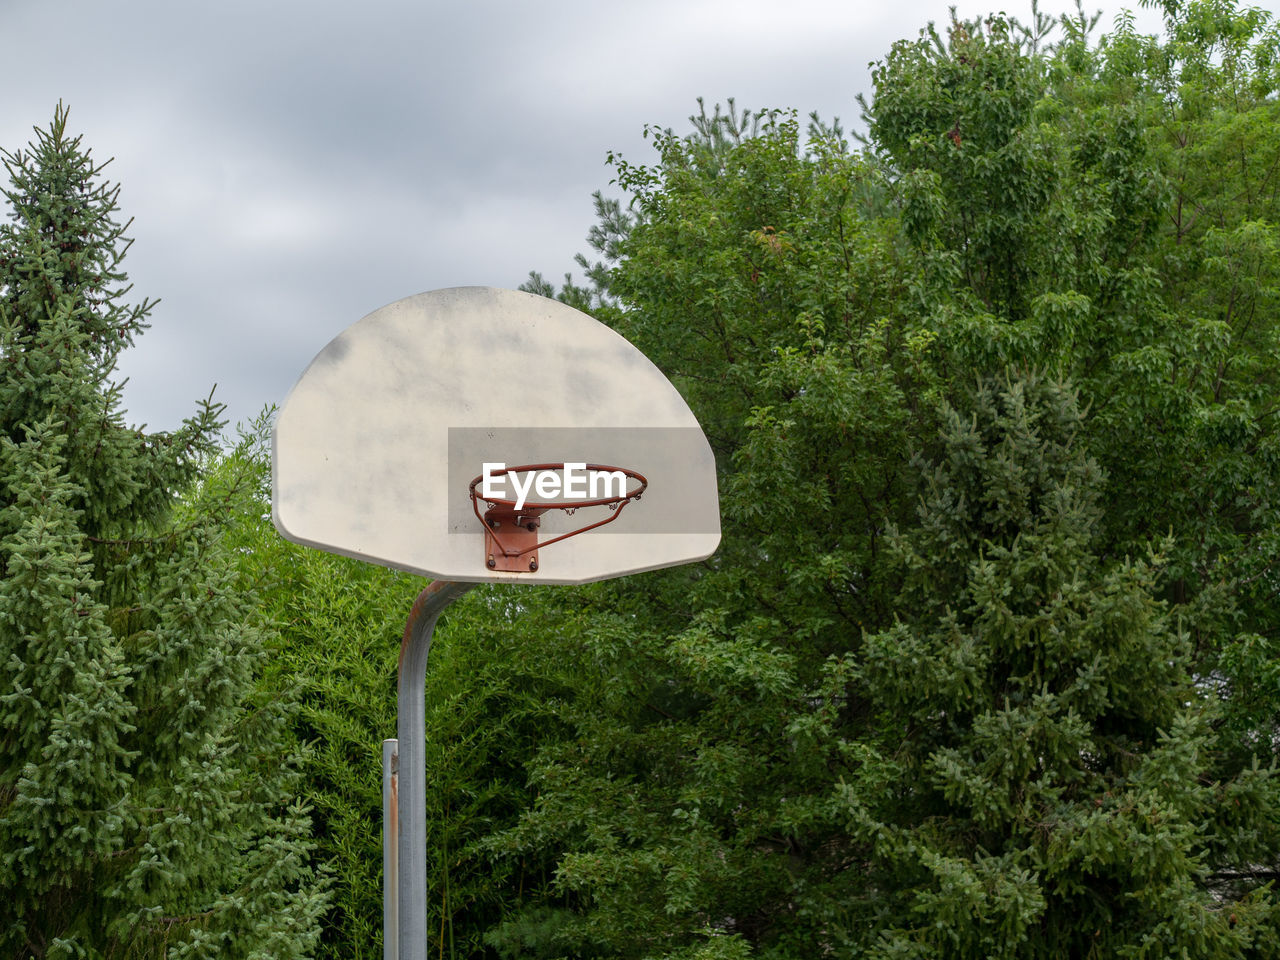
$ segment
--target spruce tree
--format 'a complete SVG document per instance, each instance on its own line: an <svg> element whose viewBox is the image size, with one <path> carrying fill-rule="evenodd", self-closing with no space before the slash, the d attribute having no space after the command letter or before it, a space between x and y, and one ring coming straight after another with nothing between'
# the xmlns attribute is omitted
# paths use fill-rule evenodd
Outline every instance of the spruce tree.
<svg viewBox="0 0 1280 960"><path fill-rule="evenodd" d="M200 466L217 445L219 408L207 401L175 432L147 433L124 423L116 360L146 326L152 303L128 303L129 287L121 263L129 244L116 217L119 188L102 180L102 167L67 129L67 110L60 105L51 124L26 149L4 154L10 221L0 229L0 708L0 955L28 957L290 957L308 954L324 897L310 866L309 818L294 797L294 761L284 747L289 704L255 691L265 638L221 535L228 499L241 495L233 485L200 485Z"/></svg>
<svg viewBox="0 0 1280 960"><path fill-rule="evenodd" d="M905 577L894 627L867 636L861 658L830 664L831 685L815 695L827 700L851 689L880 720L880 738L860 745L864 762L850 772L864 789L835 791L830 810L861 843L868 888L858 911L878 934L867 955L882 957L1268 956L1276 918L1275 897L1250 866L1271 862L1277 848L1275 771L1258 765L1224 781L1215 777L1218 706L1212 685L1193 675L1190 639L1158 595L1160 556L1120 557L1099 553L1103 474L1080 442L1082 415L1069 389L1032 375L1000 383L986 380L947 415L939 450L918 462L922 479L918 524L894 538L892 552ZM844 687L850 672L863 683Z"/></svg>

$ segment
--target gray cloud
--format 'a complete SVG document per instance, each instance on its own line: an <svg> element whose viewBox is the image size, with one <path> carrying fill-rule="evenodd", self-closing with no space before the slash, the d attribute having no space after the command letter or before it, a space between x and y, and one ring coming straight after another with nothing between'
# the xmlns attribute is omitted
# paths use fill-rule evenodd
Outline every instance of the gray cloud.
<svg viewBox="0 0 1280 960"><path fill-rule="evenodd" d="M534 268L556 278L570 265L592 220L590 193L609 182L605 153L616 149L635 162L652 158L640 132L647 122L682 130L699 97L754 107L791 107L856 121L855 94L870 90L867 64L932 19L946 21L948 3L917 0L871 8L828 0L666 0L639 5L580 0L539 4L509 0L449 4L375 0L359 5L318 0L236 0L196 5L147 0L112 5L81 0L7 0L0 8L0 35L8 40L0 144L10 150L27 142L32 125L46 125L59 98L71 105L71 124L100 157L116 157L108 173L122 184L123 213L135 218L128 268L139 295L162 298L149 331L123 361L129 419L161 430L175 427L215 382L234 422L283 397L312 356L344 327L387 302L425 289L475 283L514 287ZM961 14L986 13L986 5L965 3Z"/></svg>

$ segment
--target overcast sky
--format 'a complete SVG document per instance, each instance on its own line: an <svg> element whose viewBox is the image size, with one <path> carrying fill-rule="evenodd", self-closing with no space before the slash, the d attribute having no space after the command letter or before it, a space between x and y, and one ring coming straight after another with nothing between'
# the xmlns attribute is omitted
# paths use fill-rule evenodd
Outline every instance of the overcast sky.
<svg viewBox="0 0 1280 960"><path fill-rule="evenodd" d="M869 62L883 57L897 38L914 37L929 20L947 21L948 3L917 0L863 4L831 0L453 1L220 0L193 4L172 0L0 0L5 79L0 95L0 145L11 150L29 141L33 125L47 125L60 98L71 107L70 124L122 185L121 204L135 242L125 263L138 295L161 299L149 330L125 357L127 420L156 429L174 429L214 385L233 424L282 399L311 358L337 333L377 307L420 291L471 283L515 288L533 268L558 281L593 223L591 193L608 185L610 149L641 163L653 158L641 134L646 122L683 132L700 96L710 104L733 97L740 106L793 108L857 124L856 94L870 92ZM1093 3L1108 25L1126 3ZM963 2L960 15L984 14L1002 5ZM1158 30L1158 17L1138 9L1140 29ZM1027 19L1030 1L1002 6ZM1069 8L1042 0L1046 13Z"/></svg>

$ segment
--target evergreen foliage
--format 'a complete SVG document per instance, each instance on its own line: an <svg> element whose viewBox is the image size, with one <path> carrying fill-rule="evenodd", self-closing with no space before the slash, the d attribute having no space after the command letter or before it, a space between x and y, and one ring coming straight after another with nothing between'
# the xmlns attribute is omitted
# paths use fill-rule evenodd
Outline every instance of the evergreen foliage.
<svg viewBox="0 0 1280 960"><path fill-rule="evenodd" d="M117 358L145 326L151 303L129 305L121 261L129 245L116 218L118 190L102 181L101 168L68 130L62 106L28 149L4 154L11 219L0 232L0 636L0 950L21 957L297 957L309 955L324 898L311 864L308 811L295 799L296 759L282 744L291 706L256 687L268 641L222 537L228 505L244 495L238 484L196 484L202 461L216 448L218 408L207 402L176 433L147 433L124 424L114 372Z"/></svg>
<svg viewBox="0 0 1280 960"><path fill-rule="evenodd" d="M1158 555L1111 564L1096 554L1103 475L1079 445L1081 418L1075 398L1060 385L1033 376L999 386L981 383L959 411L949 408L936 460L921 463L919 523L893 541L891 555L904 570L895 623L866 639L860 655L834 661L828 669L864 680L860 692L879 719L876 739L843 745L868 751L849 772L855 784L870 770L877 789L845 792L833 798L833 812L866 847L866 890L853 912L889 916L871 956L1027 957L1156 955L1239 956L1267 945L1275 927L1275 903L1260 890L1237 901L1212 888L1212 873L1274 852L1275 833L1260 845L1232 843L1234 808L1247 807L1274 825L1278 797L1273 771L1257 767L1225 783L1214 778L1215 694L1193 682L1188 637L1155 594L1162 561Z"/></svg>

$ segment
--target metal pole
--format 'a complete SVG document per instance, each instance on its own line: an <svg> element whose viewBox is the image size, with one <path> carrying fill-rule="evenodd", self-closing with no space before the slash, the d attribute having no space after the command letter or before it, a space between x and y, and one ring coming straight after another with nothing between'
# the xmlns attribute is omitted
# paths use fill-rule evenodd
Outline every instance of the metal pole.
<svg viewBox="0 0 1280 960"><path fill-rule="evenodd" d="M397 912L399 960L427 960L426 914L425 731L425 677L428 654L436 621L447 606L471 588L474 584L437 580L428 585L414 602L404 630L399 662L398 693L398 742L399 764L397 807L398 833L398 895Z"/></svg>
<svg viewBox="0 0 1280 960"><path fill-rule="evenodd" d="M383 960L399 960L398 893L398 853L399 831L398 804L398 739L383 740L382 769L384 831L383 836L383 853L384 939Z"/></svg>

